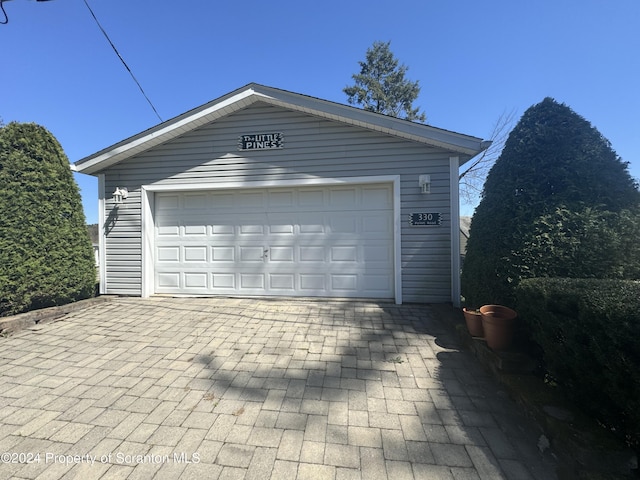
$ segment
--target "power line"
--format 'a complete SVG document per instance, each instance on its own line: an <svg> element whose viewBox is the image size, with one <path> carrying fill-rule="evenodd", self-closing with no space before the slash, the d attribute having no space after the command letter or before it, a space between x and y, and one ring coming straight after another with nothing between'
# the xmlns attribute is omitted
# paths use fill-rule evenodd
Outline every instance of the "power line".
<svg viewBox="0 0 640 480"><path fill-rule="evenodd" d="M4 3L11 0L0 0L0 10L4 16L4 20L0 20L0 24L1 24L5 25L9 23L9 19L7 14L4 8ZM50 0L37 0L35 1L40 2L48 1Z"/></svg>
<svg viewBox="0 0 640 480"><path fill-rule="evenodd" d="M86 0L83 0L99 28L124 66L131 76L134 81L160 121L160 122L164 122L163 121L155 107L149 98L146 94L144 90L123 58L98 20L96 16Z"/></svg>
<svg viewBox="0 0 640 480"><path fill-rule="evenodd" d="M4 24L4 25L8 24L9 20L8 16L4 8L4 6L3 4L5 0L0 0L0 9L2 12L4 16L4 20L0 21L0 24Z"/></svg>

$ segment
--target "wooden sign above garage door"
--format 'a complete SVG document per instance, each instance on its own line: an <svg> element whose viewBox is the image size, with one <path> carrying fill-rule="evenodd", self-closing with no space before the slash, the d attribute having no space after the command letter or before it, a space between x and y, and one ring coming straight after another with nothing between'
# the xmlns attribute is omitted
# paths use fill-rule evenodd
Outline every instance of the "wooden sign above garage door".
<svg viewBox="0 0 640 480"><path fill-rule="evenodd" d="M241 135L238 140L238 150L255 150L276 149L280 149L284 147L284 133L276 132L274 133L258 133Z"/></svg>

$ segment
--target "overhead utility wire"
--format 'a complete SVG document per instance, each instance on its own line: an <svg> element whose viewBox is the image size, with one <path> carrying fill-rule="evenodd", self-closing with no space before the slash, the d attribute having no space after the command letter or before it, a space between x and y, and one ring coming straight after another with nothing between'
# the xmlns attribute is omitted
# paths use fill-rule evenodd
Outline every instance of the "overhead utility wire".
<svg viewBox="0 0 640 480"><path fill-rule="evenodd" d="M7 14L4 8L4 2L8 1L10 0L0 0L0 10L4 16L4 20L0 20L0 24L1 24L5 25L9 23L9 19ZM50 0L37 0L35 1L40 2L48 1Z"/></svg>
<svg viewBox="0 0 640 480"><path fill-rule="evenodd" d="M9 20L8 16L4 8L4 0L0 0L0 9L2 12L4 16L4 20L0 21L0 24L4 24L4 25L8 24Z"/></svg>
<svg viewBox="0 0 640 480"><path fill-rule="evenodd" d="M86 0L84 0L85 5L86 5L95 21L114 51L133 79L139 88L141 92L149 104L160 121L161 122L163 121L153 104L147 95L129 67L122 57L113 43L104 29L101 25L93 11Z"/></svg>
<svg viewBox="0 0 640 480"><path fill-rule="evenodd" d="M2 20L1 19L0 24L5 25L9 23L9 19L4 7L4 2L10 0L0 0L0 11L1 9L3 16L4 14L4 20Z"/></svg>

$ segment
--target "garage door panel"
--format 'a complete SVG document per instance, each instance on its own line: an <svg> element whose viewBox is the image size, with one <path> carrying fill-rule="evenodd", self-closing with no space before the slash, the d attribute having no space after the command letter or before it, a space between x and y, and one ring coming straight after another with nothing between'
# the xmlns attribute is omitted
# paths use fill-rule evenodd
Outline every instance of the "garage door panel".
<svg viewBox="0 0 640 480"><path fill-rule="evenodd" d="M235 251L236 247L233 245L229 245L227 246L215 246L211 247L211 254L212 262L235 262Z"/></svg>
<svg viewBox="0 0 640 480"><path fill-rule="evenodd" d="M365 280L366 278L366 283L371 290L376 290L385 291L391 288L392 284L393 278L385 274L364 274Z"/></svg>
<svg viewBox="0 0 640 480"><path fill-rule="evenodd" d="M234 193L225 193L213 192L209 194L209 204L211 208L216 209L220 211L231 209L234 207Z"/></svg>
<svg viewBox="0 0 640 480"><path fill-rule="evenodd" d="M300 274L300 290L306 294L312 295L310 292L322 292L326 291L325 277L324 275L310 274Z"/></svg>
<svg viewBox="0 0 640 480"><path fill-rule="evenodd" d="M156 196L155 203L155 207L157 212L161 212L171 210L179 210L180 201L179 203L180 195L178 194L164 194L161 196Z"/></svg>
<svg viewBox="0 0 640 480"><path fill-rule="evenodd" d="M264 274L246 273L242 273L239 275L240 281L240 288L242 289L257 290L255 289L263 290L265 287L265 279Z"/></svg>
<svg viewBox="0 0 640 480"><path fill-rule="evenodd" d="M299 230L301 234L308 234L312 235L321 234L325 233L325 225L320 223L316 220L308 219L310 220L302 220L299 224Z"/></svg>
<svg viewBox="0 0 640 480"><path fill-rule="evenodd" d="M235 279L236 275L232 273L212 273L212 289L215 290L224 290L222 291L235 290L236 288L236 283Z"/></svg>
<svg viewBox="0 0 640 480"><path fill-rule="evenodd" d="M287 292L295 290L295 274L270 274L269 276L270 288L276 290L286 291Z"/></svg>
<svg viewBox="0 0 640 480"><path fill-rule="evenodd" d="M362 187L362 203L365 208L370 209L378 209L376 208L386 209L392 202L392 192L390 188L370 186L372 187Z"/></svg>
<svg viewBox="0 0 640 480"><path fill-rule="evenodd" d="M235 236L235 229L234 225L230 224L225 224L213 223L211 226L212 235L217 236L227 235L228 236Z"/></svg>
<svg viewBox="0 0 640 480"><path fill-rule="evenodd" d="M295 191L293 190L287 190L273 191L273 190L268 192L267 196L268 200L267 204L270 208L269 211L282 207L294 207Z"/></svg>
<svg viewBox="0 0 640 480"><path fill-rule="evenodd" d="M239 194L234 195L234 205L241 208L249 208L253 209L262 207L264 203L264 192L254 192L244 191Z"/></svg>
<svg viewBox="0 0 640 480"><path fill-rule="evenodd" d="M325 196L326 192L322 189L306 189L298 191L298 203L299 207L306 209L315 208L322 209L325 204Z"/></svg>
<svg viewBox="0 0 640 480"><path fill-rule="evenodd" d="M299 260L302 262L325 262L325 246L299 246Z"/></svg>
<svg viewBox="0 0 640 480"><path fill-rule="evenodd" d="M330 248L330 258L332 262L357 262L358 258L357 252L359 247L355 246L335 246Z"/></svg>
<svg viewBox="0 0 640 480"><path fill-rule="evenodd" d="M393 198L391 185L353 185L336 187L310 187L219 192L207 192L172 194L156 193L154 219L156 227L155 244L156 293L333 296L362 296L393 298Z"/></svg>
<svg viewBox="0 0 640 480"><path fill-rule="evenodd" d="M180 287L180 274L177 272L166 272L164 273L160 273L156 275L156 286L162 289L174 289Z"/></svg>
<svg viewBox="0 0 640 480"><path fill-rule="evenodd" d="M206 194L200 193L184 193L184 209L204 209L208 208L208 198Z"/></svg>
<svg viewBox="0 0 640 480"><path fill-rule="evenodd" d="M346 188L333 188L329 189L329 199L330 197L329 205L335 209L343 210L344 209L350 210L355 209L358 207L357 201L358 193L357 187L348 187Z"/></svg>
<svg viewBox="0 0 640 480"><path fill-rule="evenodd" d="M180 262L180 246L167 246L165 247L158 247L156 251L156 256L159 261L164 262Z"/></svg>
<svg viewBox="0 0 640 480"><path fill-rule="evenodd" d="M184 285L186 289L195 288L208 288L207 280L208 274L205 272L196 273L190 272L184 272Z"/></svg>
<svg viewBox="0 0 640 480"><path fill-rule="evenodd" d="M280 236L292 236L295 232L296 216L292 216L292 214L273 214L269 213L266 218L267 222L267 232L269 235Z"/></svg>
<svg viewBox="0 0 640 480"><path fill-rule="evenodd" d="M199 224L200 225L185 225L183 233L184 236L205 236L207 233L207 227L208 226Z"/></svg>
<svg viewBox="0 0 640 480"><path fill-rule="evenodd" d="M172 236L176 237L180 235L180 227L177 225L163 225L161 224L156 226L156 235L161 237L164 236Z"/></svg>
<svg viewBox="0 0 640 480"><path fill-rule="evenodd" d="M390 247L385 245L366 245L362 247L363 260L367 265L379 263L387 264L391 261L392 255L392 251Z"/></svg>
<svg viewBox="0 0 640 480"><path fill-rule="evenodd" d="M268 252L268 257L270 262L285 262L289 263L294 261L294 253L295 249L291 246L271 246Z"/></svg>
<svg viewBox="0 0 640 480"><path fill-rule="evenodd" d="M264 233L264 225L260 223L259 225L256 220L256 223L249 223L240 225L238 233L242 236L253 236L258 235L262 236Z"/></svg>
<svg viewBox="0 0 640 480"><path fill-rule="evenodd" d="M362 218L362 232L366 234L367 233L392 233L393 225L390 219L385 217L384 215L376 215L374 216L368 216Z"/></svg>
<svg viewBox="0 0 640 480"><path fill-rule="evenodd" d="M239 249L239 261L242 263L253 263L257 262L260 263L264 263L265 257L265 249L261 246L240 246Z"/></svg>
<svg viewBox="0 0 640 480"><path fill-rule="evenodd" d="M207 262L207 245L202 245L200 246L187 246L183 247L184 257L184 262L194 262L203 263Z"/></svg>
<svg viewBox="0 0 640 480"><path fill-rule="evenodd" d="M279 236L288 235L290 236L294 234L294 225L284 223L280 224L269 224L269 235L277 235Z"/></svg>
<svg viewBox="0 0 640 480"><path fill-rule="evenodd" d="M342 233L355 234L357 231L357 219L353 216L339 216L337 215L330 220L329 224L331 229L331 233L339 234Z"/></svg>
<svg viewBox="0 0 640 480"><path fill-rule="evenodd" d="M358 279L357 275L353 274L335 274L331 276L331 287L334 292L354 293L357 291Z"/></svg>

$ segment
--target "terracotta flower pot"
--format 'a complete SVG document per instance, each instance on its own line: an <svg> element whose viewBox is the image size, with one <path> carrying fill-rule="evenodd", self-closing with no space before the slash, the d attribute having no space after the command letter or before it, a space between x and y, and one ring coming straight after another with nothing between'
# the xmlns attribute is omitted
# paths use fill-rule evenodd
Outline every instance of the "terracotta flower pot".
<svg viewBox="0 0 640 480"><path fill-rule="evenodd" d="M495 350L504 350L509 348L513 340L515 329L515 321L517 314L515 311L507 307L499 305L485 305L480 308L484 333L488 346Z"/></svg>
<svg viewBox="0 0 640 480"><path fill-rule="evenodd" d="M476 337L483 337L484 333L481 314L478 310L469 310L463 307L463 312L467 328L471 336Z"/></svg>

